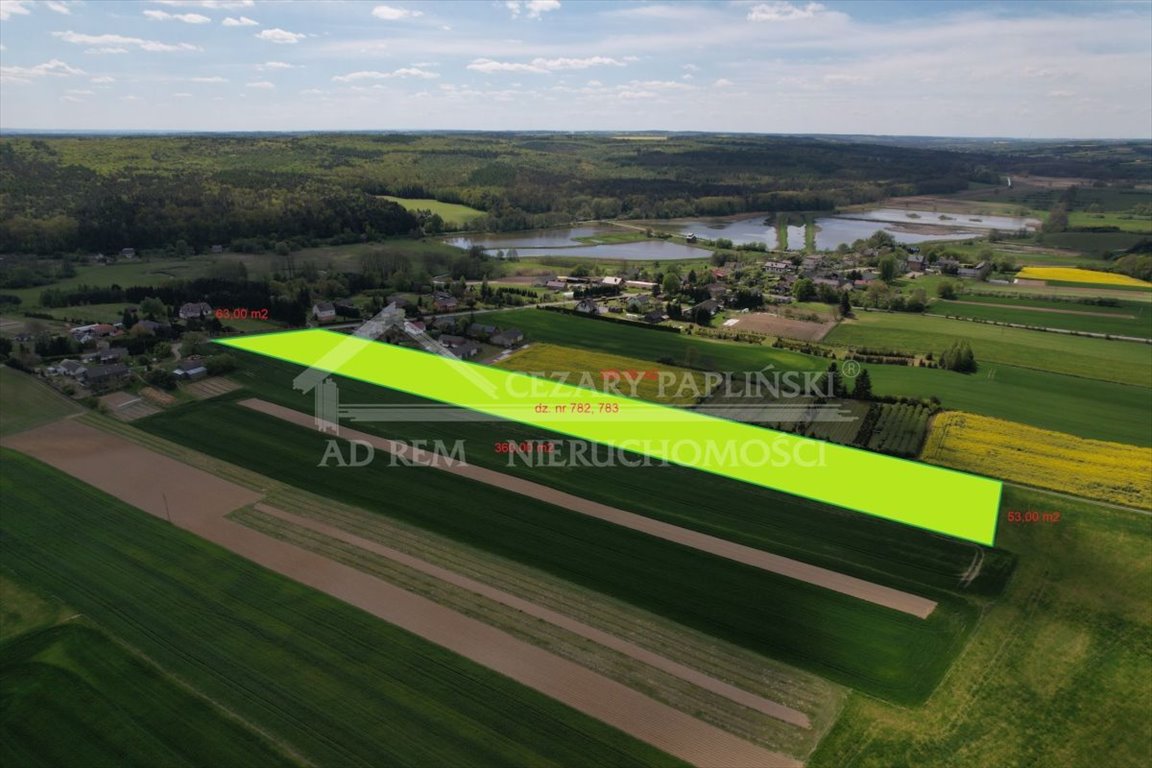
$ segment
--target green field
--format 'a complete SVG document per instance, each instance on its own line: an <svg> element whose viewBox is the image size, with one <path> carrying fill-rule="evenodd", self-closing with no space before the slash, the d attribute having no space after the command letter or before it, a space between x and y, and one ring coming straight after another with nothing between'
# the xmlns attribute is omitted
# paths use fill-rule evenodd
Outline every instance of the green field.
<svg viewBox="0 0 1152 768"><path fill-rule="evenodd" d="M429 476L435 469L413 467L354 473L316 465L326 446L325 435L234 405L232 395L192 406L176 408L137 423L145 430L311 492L389 516L570 581L757 652L885 698L906 703L922 701L940 679L976 617L970 602L938 589L920 591L941 602L932 616L924 620L832 592L452 475ZM658 483L668 468L643 473L628 467L638 482ZM494 435L490 423L482 425L490 444Z"/></svg>
<svg viewBox="0 0 1152 768"><path fill-rule="evenodd" d="M1099 307L1091 305L1066 302L1048 302L1035 300L1001 299L966 295L959 301L939 300L931 303L927 311L932 314L1063 329L1075 331L1146 338L1152 337L1152 309L1148 305L1132 303L1124 308ZM1029 306L1047 310L1037 312ZM1110 316L1098 317L1088 313Z"/></svg>
<svg viewBox="0 0 1152 768"><path fill-rule="evenodd" d="M927 433L927 424L930 413L927 407L920 405L883 403L879 405L879 415L868 441L868 448L882 453L909 458L915 457L918 453Z"/></svg>
<svg viewBox="0 0 1152 768"><path fill-rule="evenodd" d="M857 319L842 323L825 338L825 343L876 349L939 354L957 340L969 340L979 366L1003 364L1072 375L1098 380L1152 387L1152 348L1142 343L1105 340L951 320L940 317L911 315L907 313L859 312Z"/></svg>
<svg viewBox="0 0 1152 768"><path fill-rule="evenodd" d="M428 210L432 213L440 215L446 224L456 228L463 228L473 220L485 216L485 212L466 205L442 202L434 199L405 198L383 195L382 198L396 203L408 210Z"/></svg>
<svg viewBox="0 0 1152 768"><path fill-rule="evenodd" d="M25 430L72 414L82 412L83 408L31 375L17 371L5 365L0 365L0 436Z"/></svg>
<svg viewBox="0 0 1152 768"><path fill-rule="evenodd" d="M1001 524L1000 542L1019 556L1019 569L1001 600L989 608L946 681L924 707L907 710L854 694L839 721L809 762L810 768L878 768L892 766L1039 766L1065 768L1099 765L1133 768L1152 762L1152 723L1146 715L1152 708L1152 620L1147 585L1152 582L1152 518L1088 502L1006 487L1005 509L1061 512L1059 523Z"/></svg>
<svg viewBox="0 0 1152 768"><path fill-rule="evenodd" d="M96 629L81 624L71 623L27 634L0 646L0 763L25 767L86 766L193 766L210 765L288 766L300 763L210 703L186 690L166 675Z"/></svg>
<svg viewBox="0 0 1152 768"><path fill-rule="evenodd" d="M204 255L181 259L172 259L124 262L108 265L80 265L76 267L76 275L47 285L18 289L4 289L0 292L20 297L23 303L17 308L21 311L39 306L41 293L48 288L73 289L83 285L98 287L148 285L163 285L175 279L187 280L206 276L213 263L230 258L240 260L234 256L210 256Z"/></svg>
<svg viewBox="0 0 1152 768"><path fill-rule="evenodd" d="M1038 241L1042 240L1043 245L1057 248L1075 250L1090 254L1104 254L1114 251L1127 249L1148 238L1148 234L1139 234L1131 232L1064 232L1060 233L1046 233L1038 237Z"/></svg>
<svg viewBox="0 0 1152 768"><path fill-rule="evenodd" d="M1115 227L1125 232L1141 233L1152 237L1152 217L1145 216L1141 217L1130 213L1089 213L1085 211L1071 211L1068 215L1068 226L1073 228L1086 227Z"/></svg>
<svg viewBox="0 0 1152 768"><path fill-rule="evenodd" d="M64 601L107 634L118 638L225 710L316 765L478 766L679 765L677 761L591 718L337 600L279 576L22 455L4 449L0 484L6 506L0 520L7 577ZM187 722L156 719L147 724L163 731L166 740L185 737ZM239 754L223 760L196 760L197 765L248 765ZM76 742L100 738L99 732L67 735ZM138 693L121 679L116 683L127 697ZM40 730L65 738L59 728L45 723ZM5 723L14 720L5 694ZM166 758L149 764L179 764Z"/></svg>

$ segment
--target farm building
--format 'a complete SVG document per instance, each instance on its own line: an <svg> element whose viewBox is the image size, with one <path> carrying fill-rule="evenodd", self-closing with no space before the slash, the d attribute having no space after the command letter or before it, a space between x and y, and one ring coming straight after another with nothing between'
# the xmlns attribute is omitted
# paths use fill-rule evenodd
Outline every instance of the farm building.
<svg viewBox="0 0 1152 768"><path fill-rule="evenodd" d="M770 260L765 262L764 267L765 272L772 274L785 274L792 266L790 262L780 261L774 261Z"/></svg>
<svg viewBox="0 0 1152 768"><path fill-rule="evenodd" d="M178 379L186 381L195 381L208 377L208 371L203 361L198 359L184 360L177 364L173 370L173 375Z"/></svg>
<svg viewBox="0 0 1152 768"><path fill-rule="evenodd" d="M597 303L593 300L589 299L583 299L576 305L575 310L576 312L586 314L596 314L599 310Z"/></svg>
<svg viewBox="0 0 1152 768"><path fill-rule="evenodd" d="M111 389L124 383L130 376L130 369L125 364L115 363L116 364L90 366L83 371L79 377L89 388L95 391L101 391Z"/></svg>
<svg viewBox="0 0 1152 768"><path fill-rule="evenodd" d="M499 332L491 336L490 340L492 344L505 347L511 347L524 341L524 333L518 329L510 328Z"/></svg>
<svg viewBox="0 0 1152 768"><path fill-rule="evenodd" d="M182 320L200 319L202 320L213 316L213 308L208 304L204 302L189 302L182 305L179 310L178 315Z"/></svg>
<svg viewBox="0 0 1152 768"><path fill-rule="evenodd" d="M622 285L624 281L623 278L616 276L606 276L601 280L601 284L612 287L618 287Z"/></svg>
<svg viewBox="0 0 1152 768"><path fill-rule="evenodd" d="M713 316L722 308L719 302L713 299L708 299L692 307L691 312L693 314L702 309L708 312L710 316Z"/></svg>
<svg viewBox="0 0 1152 768"><path fill-rule="evenodd" d="M336 319L336 309L332 302L318 302L312 306L312 317L320 323L331 322Z"/></svg>

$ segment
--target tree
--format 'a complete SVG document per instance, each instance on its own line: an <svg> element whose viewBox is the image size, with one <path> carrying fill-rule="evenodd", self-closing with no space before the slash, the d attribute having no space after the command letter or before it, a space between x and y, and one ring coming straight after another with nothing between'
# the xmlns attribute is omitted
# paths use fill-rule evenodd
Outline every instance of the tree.
<svg viewBox="0 0 1152 768"><path fill-rule="evenodd" d="M864 368L855 379L853 390L853 396L855 399L868 400L872 398L872 389L869 372Z"/></svg>
<svg viewBox="0 0 1152 768"><path fill-rule="evenodd" d="M817 293L814 282L808 278L803 278L796 281L792 289L792 294L795 301L800 302L810 301L816 298Z"/></svg>
<svg viewBox="0 0 1152 768"><path fill-rule="evenodd" d="M698 282L698 277L696 271L693 269L688 272L688 280L689 284L694 285Z"/></svg>
<svg viewBox="0 0 1152 768"><path fill-rule="evenodd" d="M840 292L839 305L840 313L842 317L846 317L851 316L852 312L849 292L847 290Z"/></svg>
<svg viewBox="0 0 1152 768"><path fill-rule="evenodd" d="M954 300L956 297L956 292L954 283L950 281L943 281L938 284L936 290L938 297L947 300Z"/></svg>
<svg viewBox="0 0 1152 768"><path fill-rule="evenodd" d="M880 279L886 283L890 284L895 280L897 273L897 264L895 258L891 256L887 256L879 261L879 267Z"/></svg>
<svg viewBox="0 0 1152 768"><path fill-rule="evenodd" d="M187 357L204 353L210 349L209 337L205 334L196 332L188 332L183 335L180 349L182 357Z"/></svg>
<svg viewBox="0 0 1152 768"><path fill-rule="evenodd" d="M670 295L678 293L680 289L680 279L678 275L674 273L669 273L664 276L663 281L662 288L665 294Z"/></svg>
<svg viewBox="0 0 1152 768"><path fill-rule="evenodd" d="M949 370L965 373L974 373L977 369L977 364L968 340L959 340L954 342L940 355L939 362L940 367Z"/></svg>
<svg viewBox="0 0 1152 768"><path fill-rule="evenodd" d="M698 306L693 311L692 321L696 324L702 326L709 326L711 321L712 315L706 308Z"/></svg>
<svg viewBox="0 0 1152 768"><path fill-rule="evenodd" d="M155 321L162 322L167 319L169 314L168 308L159 298L153 297L147 297L140 302L140 312L148 319Z"/></svg>
<svg viewBox="0 0 1152 768"><path fill-rule="evenodd" d="M913 312L923 312L927 304L926 292L922 288L918 288L913 291L911 296L905 304L904 311Z"/></svg>

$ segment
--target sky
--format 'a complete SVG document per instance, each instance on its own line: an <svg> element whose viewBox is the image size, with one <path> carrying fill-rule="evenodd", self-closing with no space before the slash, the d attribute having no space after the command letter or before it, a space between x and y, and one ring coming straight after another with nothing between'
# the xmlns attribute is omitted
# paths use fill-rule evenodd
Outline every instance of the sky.
<svg viewBox="0 0 1152 768"><path fill-rule="evenodd" d="M722 2L551 0L459 0L448 2L329 0L0 0L0 129L222 131L406 130L645 130L1046 138L1152 138L1152 3L1105 0L1062 2L726 0Z"/></svg>

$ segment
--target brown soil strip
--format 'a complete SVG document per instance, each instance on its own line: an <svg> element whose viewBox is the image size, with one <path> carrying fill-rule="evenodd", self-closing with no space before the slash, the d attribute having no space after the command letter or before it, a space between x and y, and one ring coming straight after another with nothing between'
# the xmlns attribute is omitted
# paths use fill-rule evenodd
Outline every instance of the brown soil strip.
<svg viewBox="0 0 1152 768"><path fill-rule="evenodd" d="M694 765L721 768L736 766L792 768L803 764L789 756L762 749L587 669L435 603L349 567L265 535L224 518L228 511L260 501L258 494L71 419L4 439L4 444L39 459L158 517L169 517L173 523L253 561L368 612L532 688Z"/></svg>
<svg viewBox="0 0 1152 768"><path fill-rule="evenodd" d="M1050 313L1122 319L1136 319L1136 315L1128 314L1121 314L1051 308L1022 306L1007 304L976 302L956 300L949 302L955 304L1023 310L1045 313Z"/></svg>
<svg viewBox="0 0 1152 768"><path fill-rule="evenodd" d="M665 523L559 491L543 485L491 470L453 461L389 440L355 430L342 428L341 437L362 440L376 448L398 455L411 462L428 464L441 470L543 501L547 503L758 568L828 589L921 618L927 618L938 605L935 601L819 567ZM310 428L315 424L309 415L257 399L238 401L250 409Z"/></svg>
<svg viewBox="0 0 1152 768"><path fill-rule="evenodd" d="M782 317L766 313L752 313L739 316L736 323L730 327L742 331L750 331L806 341L821 341L836 325L836 321L813 322Z"/></svg>
<svg viewBox="0 0 1152 768"><path fill-rule="evenodd" d="M811 726L808 716L801 712L730 685L581 622L470 578L348 532L338 527L259 503L254 508L297 526L303 527L389 559L407 567L513 608L525 614L542 620L616 651L769 716L806 729Z"/></svg>

